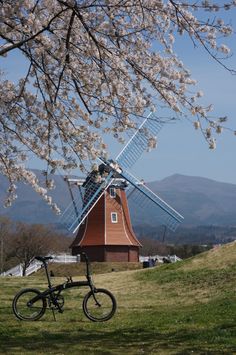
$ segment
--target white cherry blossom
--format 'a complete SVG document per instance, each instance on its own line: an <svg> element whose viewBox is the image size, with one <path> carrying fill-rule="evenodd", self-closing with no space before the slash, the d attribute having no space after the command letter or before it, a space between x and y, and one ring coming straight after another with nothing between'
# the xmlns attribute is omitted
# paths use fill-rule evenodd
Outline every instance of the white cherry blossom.
<svg viewBox="0 0 236 355"><path fill-rule="evenodd" d="M144 0L140 1L130 0L97 1L79 0L0 0L0 54L4 60L8 61L7 54L14 50L24 56L28 66L25 76L14 82L9 81L6 73L0 72L0 172L9 179L9 188L7 192L6 205L10 204L16 197L16 184L22 181L32 186L57 213L58 208L47 193L54 185L53 180L48 177L49 172L54 173L57 168L68 170L79 167L84 172L84 160L94 160L97 156L106 154L106 147L102 140L102 132L110 133L120 141L124 142L124 132L137 128L137 117L144 117L150 109L157 120L163 106L173 110L177 117L191 117L195 128L200 128L211 149L215 148L215 142L211 134L222 132L222 122L219 117L213 129L209 115L211 104L204 108L199 101L203 95L201 90L194 91L196 81L175 52L173 47L177 37L188 34L194 46L198 45L204 48L213 60L232 72L222 60L222 56L226 58L230 55L230 50L224 42L225 37L232 35L233 29L219 15L220 11L228 11L236 7L236 1L206 1ZM35 156L46 162L46 188L40 185L36 176L26 168L27 158ZM149 144L152 149L156 144L155 137L150 137ZM204 9L207 17L202 15Z"/></svg>

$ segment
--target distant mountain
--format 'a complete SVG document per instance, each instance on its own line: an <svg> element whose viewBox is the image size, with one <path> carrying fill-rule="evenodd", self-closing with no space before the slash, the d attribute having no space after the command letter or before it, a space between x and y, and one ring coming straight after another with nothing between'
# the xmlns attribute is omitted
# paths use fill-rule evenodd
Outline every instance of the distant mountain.
<svg viewBox="0 0 236 355"><path fill-rule="evenodd" d="M33 189L29 185L22 183L18 183L17 194L18 198L14 202L11 207L7 208L3 207L4 200L6 196L6 191L8 184L7 180L4 176L0 175L0 215L4 215L10 218L15 221L21 221L26 223L55 224L60 223L60 216L57 216L51 209ZM53 199L63 211L66 206L71 202L69 192L67 185L62 176L57 175L53 175L53 180L54 178L56 188L48 191L48 195L52 196ZM37 176L40 182L40 186L44 186L45 182L45 178L42 173L38 170L34 170L34 172Z"/></svg>
<svg viewBox="0 0 236 355"><path fill-rule="evenodd" d="M185 220L184 224L187 225L236 225L236 185L227 183L219 182L205 178L188 176L176 174L162 180L149 183L149 187L166 201L184 216Z"/></svg>
<svg viewBox="0 0 236 355"><path fill-rule="evenodd" d="M194 177L176 174L159 181L154 181L147 184L151 189L184 216L184 225L188 226L207 225L217 225L221 226L228 225L236 225L236 185L232 184L224 183L200 177ZM17 190L18 198L10 208L3 208L3 204L7 183L7 179L0 175L0 214L5 215L16 221L20 221L30 223L56 224L60 223L60 217L56 216L40 197L28 186L22 183L20 184ZM158 217L154 209L142 208L131 203L130 207L133 224L136 225L148 224L152 226L158 225ZM52 177L55 179L56 188L49 193L62 210L68 205L71 200L67 185L61 176L56 175ZM39 171L35 171L40 180L43 182L43 176Z"/></svg>

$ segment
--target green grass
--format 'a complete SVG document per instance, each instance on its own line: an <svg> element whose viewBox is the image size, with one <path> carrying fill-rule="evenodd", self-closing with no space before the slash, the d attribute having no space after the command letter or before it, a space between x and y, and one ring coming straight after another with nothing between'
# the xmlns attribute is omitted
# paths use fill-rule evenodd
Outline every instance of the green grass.
<svg viewBox="0 0 236 355"><path fill-rule="evenodd" d="M98 262L93 262L92 265L92 269L94 274L101 274L105 273L122 271L129 270L133 270L142 268L142 263L134 262L130 263L126 262L121 263L117 262L102 262L104 263ZM80 276L85 274L85 268L84 263L59 264L57 263L50 263L49 265L49 269L52 270L56 277L57 276L64 276L68 275L75 276ZM40 270L37 275L44 275L44 270Z"/></svg>
<svg viewBox="0 0 236 355"><path fill-rule="evenodd" d="M113 292L117 299L118 307L116 315L110 321L102 323L94 323L88 320L83 314L81 307L84 291L70 290L65 295L65 312L57 315L57 322L54 321L51 313L47 311L42 320L34 322L25 322L17 320L14 316L11 309L11 301L17 291L24 287L35 287L42 289L46 285L42 274L26 278L1 278L0 295L0 353L5 354L108 354L212 354L236 354L236 244L232 244L176 264L159 266L149 269L97 274L94 277L97 286L107 288ZM54 283L61 282L65 279L56 277ZM80 276L73 279L81 279Z"/></svg>

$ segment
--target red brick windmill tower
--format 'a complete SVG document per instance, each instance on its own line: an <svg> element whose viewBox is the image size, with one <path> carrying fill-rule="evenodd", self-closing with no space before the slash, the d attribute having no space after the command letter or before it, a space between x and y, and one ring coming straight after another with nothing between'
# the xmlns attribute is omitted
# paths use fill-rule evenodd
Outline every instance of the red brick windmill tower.
<svg viewBox="0 0 236 355"><path fill-rule="evenodd" d="M72 202L65 211L63 215L64 222L69 230L77 233L76 237L71 246L73 256L85 250L91 261L138 261L139 257L139 249L141 245L135 236L132 228L126 194L132 195L135 199L136 204L147 208L156 209L158 213L157 218L173 231L183 219L181 215L167 204L126 170L134 164L144 151L153 146L154 138L161 128L161 124L156 120L148 117L142 124L118 156L116 161L100 159L102 163L98 169L94 169L80 186L80 199L76 199L72 198Z"/></svg>

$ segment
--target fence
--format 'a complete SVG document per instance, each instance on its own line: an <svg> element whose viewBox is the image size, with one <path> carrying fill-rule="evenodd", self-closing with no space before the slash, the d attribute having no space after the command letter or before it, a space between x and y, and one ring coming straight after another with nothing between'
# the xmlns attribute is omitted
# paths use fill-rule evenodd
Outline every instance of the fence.
<svg viewBox="0 0 236 355"><path fill-rule="evenodd" d="M80 262L80 255L74 256L67 254L61 254L57 255L50 255L54 258L49 262L58 263L71 263ZM20 264L15 267L14 267L7 271L0 274L0 276L23 276L23 268L22 264ZM34 260L30 263L30 264L28 268L26 270L26 276L27 276L39 270L42 266L41 262ZM171 262L181 261L179 260L182 260L175 255L166 257L156 255L151 257L151 258L157 260L155 261L160 262L162 263L164 258L168 258ZM148 261L149 257L140 256L139 261L141 262Z"/></svg>
<svg viewBox="0 0 236 355"><path fill-rule="evenodd" d="M52 255L53 259L52 262L57 263L71 263L80 262L80 255L73 256L68 254L61 254L57 255Z"/></svg>
<svg viewBox="0 0 236 355"><path fill-rule="evenodd" d="M61 254L57 255L51 255L54 259L50 261L52 262L57 263L71 263L80 262L80 255L74 256L67 254ZM17 266L10 269L5 272L1 273L0 276L23 276L23 268L22 264L17 265ZM41 268L42 264L41 262L34 260L30 263L30 264L28 268L26 270L26 276L27 276L37 271Z"/></svg>

